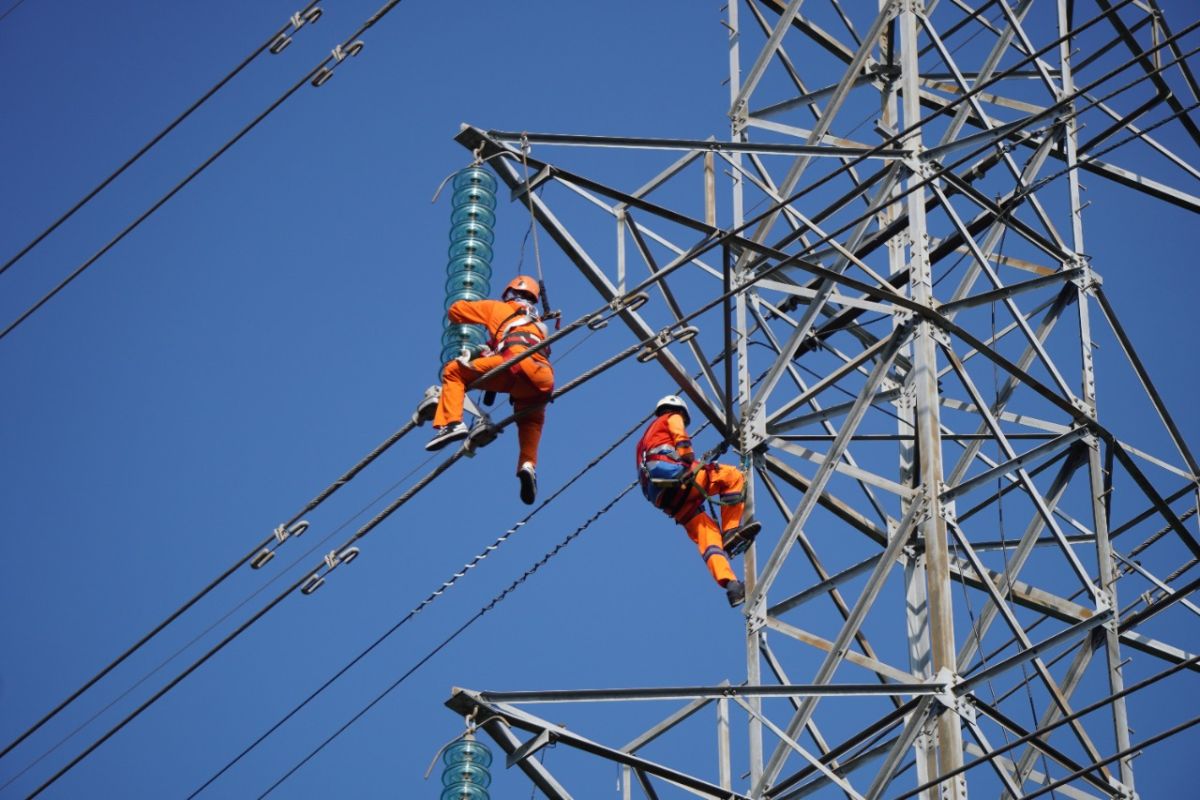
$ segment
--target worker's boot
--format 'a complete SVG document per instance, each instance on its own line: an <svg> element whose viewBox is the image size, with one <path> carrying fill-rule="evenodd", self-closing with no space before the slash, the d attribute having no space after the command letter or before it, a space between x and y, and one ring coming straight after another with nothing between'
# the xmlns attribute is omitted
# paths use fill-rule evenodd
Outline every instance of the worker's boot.
<svg viewBox="0 0 1200 800"><path fill-rule="evenodd" d="M751 521L736 528L723 533L723 546L730 558L739 555L747 550L761 530L761 524L757 521Z"/></svg>
<svg viewBox="0 0 1200 800"><path fill-rule="evenodd" d="M517 473L520 483L520 498L527 505L531 505L535 502L537 486L535 468L533 464L527 461L522 464Z"/></svg>
<svg viewBox="0 0 1200 800"><path fill-rule="evenodd" d="M734 579L727 582L725 588L728 601L731 608L735 608L743 604L745 599L745 592L743 584L739 581Z"/></svg>
<svg viewBox="0 0 1200 800"><path fill-rule="evenodd" d="M469 432L466 426L460 421L446 425L440 428L435 429L435 435L425 446L426 451L436 451L441 449L449 444L464 439L468 436Z"/></svg>

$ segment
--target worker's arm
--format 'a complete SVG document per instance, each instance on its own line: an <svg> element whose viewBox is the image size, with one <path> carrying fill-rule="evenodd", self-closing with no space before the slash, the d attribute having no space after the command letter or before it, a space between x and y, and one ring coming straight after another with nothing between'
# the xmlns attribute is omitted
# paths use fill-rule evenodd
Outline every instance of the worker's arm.
<svg viewBox="0 0 1200 800"><path fill-rule="evenodd" d="M682 415L673 412L668 418L668 430L676 451L676 458L683 463L692 463L695 458L691 440L686 430Z"/></svg>
<svg viewBox="0 0 1200 800"><path fill-rule="evenodd" d="M488 327L489 333L494 333L490 326L492 321L496 316L494 306L503 304L499 301L485 299L476 301L460 300L453 303L448 311L448 318L452 323L461 324L480 324Z"/></svg>

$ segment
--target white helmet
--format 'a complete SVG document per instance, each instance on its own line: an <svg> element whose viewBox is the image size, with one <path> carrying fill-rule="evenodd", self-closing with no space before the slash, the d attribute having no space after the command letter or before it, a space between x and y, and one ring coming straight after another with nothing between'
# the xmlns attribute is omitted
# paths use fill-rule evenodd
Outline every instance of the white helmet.
<svg viewBox="0 0 1200 800"><path fill-rule="evenodd" d="M655 407L655 411L656 415L660 415L669 409L673 409L677 411L683 416L685 424L690 424L690 415L688 407L682 398L676 395L667 395L659 400Z"/></svg>

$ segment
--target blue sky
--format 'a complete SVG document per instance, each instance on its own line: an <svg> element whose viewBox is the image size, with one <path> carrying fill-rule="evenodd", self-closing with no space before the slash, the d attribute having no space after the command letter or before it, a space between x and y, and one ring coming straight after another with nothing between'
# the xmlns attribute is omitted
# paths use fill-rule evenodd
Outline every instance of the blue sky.
<svg viewBox="0 0 1200 800"><path fill-rule="evenodd" d="M319 90L306 87L45 308L0 343L2 483L0 525L10 560L0 592L0 740L9 741L403 423L437 372L449 204L429 202L442 179L470 161L453 137L463 121L492 129L726 138L727 61L720 3L432 3L407 0L363 38L367 47ZM437 796L420 777L437 748L462 726L442 705L452 686L501 689L712 684L744 675L743 622L709 581L683 534L635 496L628 498L276 792L279 798ZM516 498L513 433L463 462L361 542L364 554L311 597L292 596L53 787L45 796L182 797L527 512ZM0 83L4 147L0 149L0 257L15 252L282 23L296 4L216 1L203 5L28 0L0 23L0 46L9 65ZM280 56L262 58L55 235L0 277L0 319L10 320L144 209L369 17L378 3L328 0L324 17ZM1110 295L1189 443L1200 441L1192 344L1197 338L1194 216L1087 178L1089 246ZM256 796L632 479L630 447L623 447L206 794L216 797ZM0 764L1 784L214 623L332 530L342 542L363 520L354 516L430 469L421 428L310 517L314 527L262 572L241 571L179 624ZM542 455L541 492L547 495L675 388L661 369L628 362L550 408ZM200 652L193 648L4 790L0 797L21 797ZM536 155L632 189L674 157L538 150ZM1140 435L1144 411L1110 341L1101 341L1102 410ZM543 234L540 245L554 303L571 319L601 302ZM668 706L592 709L588 731L618 746L671 710ZM1144 798L1179 789L1185 736L1140 758ZM556 750L546 757L585 798L612 791L616 769ZM615 324L556 361L561 383L633 341ZM529 222L523 208L500 199L496 273L510 275ZM1133 712L1138 731L1150 734L1180 719L1165 689ZM493 797L520 797L530 789L521 774L497 768ZM1195 648L1195 622L1161 632ZM242 608L243 616L287 585L282 578ZM1179 28L1195 16L1180 2L1165 5ZM715 739L698 721L690 734L710 753ZM1129 669L1134 678L1159 668L1140 655ZM610 228L585 231L611 254ZM286 574L289 582L320 557L320 549ZM205 642L236 624L225 618Z"/></svg>

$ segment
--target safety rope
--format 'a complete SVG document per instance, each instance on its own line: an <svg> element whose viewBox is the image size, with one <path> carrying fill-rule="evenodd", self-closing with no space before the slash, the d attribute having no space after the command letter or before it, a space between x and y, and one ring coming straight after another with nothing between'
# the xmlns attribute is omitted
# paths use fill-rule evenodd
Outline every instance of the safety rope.
<svg viewBox="0 0 1200 800"><path fill-rule="evenodd" d="M524 190L526 202L530 217L530 231L532 232L533 248L540 295L544 316L548 317L551 313L540 255L539 243L536 220L533 207L533 197L529 174L528 157L531 147L526 133L522 133L520 147L524 172ZM556 330L561 323L561 318L556 318Z"/></svg>
<svg viewBox="0 0 1200 800"><path fill-rule="evenodd" d="M556 545L457 629L411 667L319 745L296 764L259 796L258 800L267 796L382 700L404 682L421 667L452 642L473 624L494 608L580 535L592 524L609 511L632 490L637 486L638 482L634 481L623 488L616 496Z"/></svg>
<svg viewBox="0 0 1200 800"><path fill-rule="evenodd" d="M306 6L292 15L286 23L249 54L231 71L210 88L120 166L80 199L69 209L0 267L1 275L52 233L142 157L202 105L238 75L247 66L266 51L277 54L287 47L291 40L291 34L298 32L305 24L315 23L323 13L317 6L318 0L311 0Z"/></svg>

